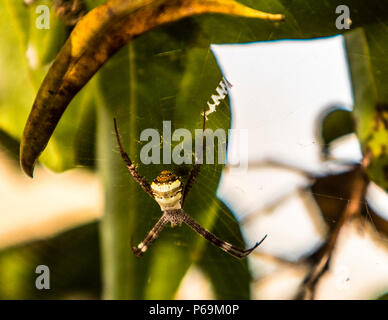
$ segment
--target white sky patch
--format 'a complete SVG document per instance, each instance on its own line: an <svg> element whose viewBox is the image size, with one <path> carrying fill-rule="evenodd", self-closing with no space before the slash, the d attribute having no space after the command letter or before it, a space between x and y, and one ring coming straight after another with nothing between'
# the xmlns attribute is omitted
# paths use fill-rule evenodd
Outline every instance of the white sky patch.
<svg viewBox="0 0 388 320"><path fill-rule="evenodd" d="M38 179L32 179L21 173L19 168L13 165L4 153L0 152L0 201L1 205L0 224L0 248L19 244L24 242L51 237L58 233L71 228L97 220L101 217L103 209L103 191L98 177L85 170L79 169L70 170L60 174L53 173L43 167L36 167Z"/></svg>
<svg viewBox="0 0 388 320"><path fill-rule="evenodd" d="M377 214L378 214L383 218L388 220L388 193L374 183L372 182L370 183L369 183L367 191L366 198L369 204Z"/></svg>
<svg viewBox="0 0 388 320"><path fill-rule="evenodd" d="M309 192L296 192L271 209L264 210L243 224L243 229L246 240L249 244L259 240L262 235L268 234L268 238L263 242L258 250L269 253L275 256L284 258L291 261L295 261L314 250L320 245L326 232L326 227L320 215L319 209Z"/></svg>
<svg viewBox="0 0 388 320"><path fill-rule="evenodd" d="M300 173L285 169L280 169L277 167L266 166L268 167L245 170L241 170L241 173L235 169L231 173L224 171L221 178L221 183L218 189L217 194L229 207L233 209L238 219L245 217L250 214L266 207L276 202L283 197L294 190L299 187L304 187L310 184L310 180L304 175Z"/></svg>
<svg viewBox="0 0 388 320"><path fill-rule="evenodd" d="M312 182L297 170L284 169L288 167L302 169L318 176L343 171L345 166L337 164L342 161L356 163L362 158L359 142L354 134L342 137L333 142L330 149L332 162L323 160L321 142L318 131L323 115L335 105L351 112L353 104L350 75L348 70L343 36L306 41L301 40L266 42L238 45L213 45L212 49L225 77L234 85L229 90L232 113L232 129L248 130L248 151L246 155L249 170L225 170L222 175L217 195L234 213L241 220L244 237L249 245L260 239L266 233L268 237L257 250L294 261L312 251L322 242L327 228L310 192L295 190L308 186ZM379 291L387 290L387 251L380 248L365 234L358 234L354 229L341 233L342 242L335 269L324 278L332 280L320 284L318 297L327 299L344 298L374 298ZM376 211L388 213L388 194L371 183L368 188L367 199ZM228 157L240 149L239 140L231 135L229 142ZM255 297L276 297L275 288L268 285L264 291L256 292ZM257 266L254 255L248 258L253 272L259 274L264 270ZM295 288L303 275L287 278L291 287ZM285 167L267 165L272 161L280 163ZM287 293L278 297L290 297L292 290L287 288ZM277 288L282 288L283 279ZM350 272L350 277L343 272ZM257 284L262 291L263 286Z"/></svg>
<svg viewBox="0 0 388 320"><path fill-rule="evenodd" d="M309 41L285 41L267 42L239 45L212 45L212 49L225 76L234 86L229 89L232 109L232 128L249 130L249 163L258 162L268 158L280 159L312 171L320 171L321 167L320 150L320 143L317 139L317 122L326 109L335 105L339 105L350 111L353 103L350 83L342 36ZM231 144L230 148L237 147Z"/></svg>
<svg viewBox="0 0 388 320"><path fill-rule="evenodd" d="M302 267L299 268L287 267L275 272L274 272L269 276L262 279L258 282L253 285L252 295L252 299L263 300L277 300L294 299L295 293L306 274L306 268Z"/></svg>
<svg viewBox="0 0 388 320"><path fill-rule="evenodd" d="M318 289L316 299L373 299L388 291L388 251L385 243L385 247L377 239L378 237L372 228L364 229L360 226L357 219L354 223L348 224L342 229L334 254L330 270L321 280Z"/></svg>
<svg viewBox="0 0 388 320"><path fill-rule="evenodd" d="M211 286L211 282L201 270L195 266L191 266L182 281L178 290L176 294L175 299L180 300L211 300L215 299L215 295Z"/></svg>
<svg viewBox="0 0 388 320"><path fill-rule="evenodd" d="M340 161L347 162L359 163L362 159L362 155L361 146L356 134L352 133L347 135L346 135L335 140L330 144L329 152L332 157Z"/></svg>
<svg viewBox="0 0 388 320"><path fill-rule="evenodd" d="M218 197L224 201L238 217L258 209L276 195L309 184L308 180L296 177L294 172L277 169L264 170L251 169L268 160L303 169L316 174L322 174L333 171L333 166L322 160L320 140L318 134L319 123L323 114L335 105L351 111L353 102L351 87L344 47L344 40L342 36L307 41L303 40L293 40L234 45L212 45L212 49L223 72L224 77L234 85L229 90L232 112L232 129L248 129L248 151L245 156L250 169L247 176L242 175L231 177L231 171L224 171L218 191ZM235 150L240 150L240 139L235 138L232 131L227 154L228 160ZM337 171L342 171L344 166L338 166Z"/></svg>

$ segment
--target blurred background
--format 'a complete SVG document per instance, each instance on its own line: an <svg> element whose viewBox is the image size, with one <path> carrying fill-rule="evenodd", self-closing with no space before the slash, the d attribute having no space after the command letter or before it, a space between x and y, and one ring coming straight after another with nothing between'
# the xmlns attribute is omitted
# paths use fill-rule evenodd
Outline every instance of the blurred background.
<svg viewBox="0 0 388 320"><path fill-rule="evenodd" d="M216 234L237 244L250 246L267 234L263 244L241 263L201 242L195 242L196 237L169 228L148 258L138 262L125 262L122 269L131 269L132 263L146 271L123 278L137 298L208 299L227 298L276 299L306 298L306 292L314 291L314 299L385 299L388 289L388 194L373 181L367 181L365 195L358 202L359 214L335 229L352 198L353 183L362 161L361 145L355 131L353 116L355 101L346 43L342 35L322 38L316 33L313 40L269 41L252 41L272 39L250 35L247 20L211 17L176 24L136 40L135 45L119 52L94 80L83 89L70 106L34 173L34 180L27 177L19 168L19 147L22 131L39 85L60 48L77 21L90 9L102 1L32 1L5 0L0 5L0 249L0 299L80 299L129 298L125 295L109 294L113 279L111 262L119 258L110 256L108 243L116 229L107 229L111 202L140 198L138 207L149 200L133 188L131 179L119 157L110 121L113 115L123 120L132 115L139 125L136 131L129 131L128 121L121 120L124 140L131 152L141 147L138 134L144 127L161 126L161 121L168 118L172 104L177 128L186 126L188 118L192 119L190 130L201 125L200 115L223 76L232 84L228 96L209 117L209 128L248 129L247 170L206 165L187 211L208 224ZM128 89L129 78L119 72L124 66L130 74L126 58L134 49L151 53L136 58L139 82L146 79L150 84L138 90L145 106L158 105L156 112L120 108L121 98ZM128 237L119 247L131 257L129 237L135 235L136 241L143 237L161 213L153 206L132 210L129 204L120 209L127 216L139 215L140 227L129 229L125 218L121 224ZM309 276L321 263L326 241L337 235L331 253L330 268L313 283L308 283ZM36 6L40 4L49 5L51 30L35 29ZM47 265L50 270L50 290L38 290L35 285L37 265ZM180 251L193 254L167 290L169 263L183 262ZM104 105L119 105L107 118L105 137L111 142L101 147L103 115ZM240 27L240 35L229 38L220 31L219 22ZM239 141L232 132L228 139L227 158L240 149ZM147 178L152 179L160 169L143 169ZM265 32L282 34L281 27L271 25ZM178 107L192 102L192 111L183 112ZM177 81L181 96L169 89ZM184 52L188 35L192 51ZM184 69L186 74L181 78L175 77ZM236 286L240 280L248 286ZM120 195L120 199L114 198L112 192ZM121 168L109 171L108 166ZM321 36L334 35L325 31ZM212 35L207 28L217 31Z"/></svg>

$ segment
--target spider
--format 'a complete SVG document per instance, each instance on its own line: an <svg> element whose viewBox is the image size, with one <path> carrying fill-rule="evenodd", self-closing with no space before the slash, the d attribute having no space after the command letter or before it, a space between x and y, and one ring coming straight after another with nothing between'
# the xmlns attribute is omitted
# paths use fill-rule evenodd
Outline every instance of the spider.
<svg viewBox="0 0 388 320"><path fill-rule="evenodd" d="M212 233L204 228L183 210L183 204L199 173L201 164L195 163L192 168L185 186L183 186L183 180L168 170L164 170L153 180L151 184L137 172L136 168L123 148L120 139L116 119L114 119L114 125L117 141L121 155L130 173L143 190L155 200L159 205L163 213L162 216L140 244L136 247L132 247L132 252L138 257L142 256L158 236L169 221L172 227L181 226L183 222L208 241L222 250L238 258L243 258L248 255L263 242L267 235L265 235L261 241L256 243L253 247L245 250L239 248L227 242L220 239ZM206 119L204 114L203 123L203 132L204 132Z"/></svg>

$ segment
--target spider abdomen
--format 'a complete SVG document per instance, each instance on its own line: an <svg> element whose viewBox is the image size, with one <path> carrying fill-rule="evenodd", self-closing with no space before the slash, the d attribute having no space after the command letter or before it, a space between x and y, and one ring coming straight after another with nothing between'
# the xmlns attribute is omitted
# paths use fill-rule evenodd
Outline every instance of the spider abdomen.
<svg viewBox="0 0 388 320"><path fill-rule="evenodd" d="M162 211L169 210L177 209L181 209L182 191L182 183L179 178L169 171L165 170L151 183L151 188L154 198L160 206Z"/></svg>

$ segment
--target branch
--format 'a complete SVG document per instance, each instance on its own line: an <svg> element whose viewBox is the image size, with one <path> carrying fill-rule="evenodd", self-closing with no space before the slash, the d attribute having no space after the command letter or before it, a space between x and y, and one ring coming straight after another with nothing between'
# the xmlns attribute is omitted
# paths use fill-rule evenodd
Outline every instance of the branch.
<svg viewBox="0 0 388 320"><path fill-rule="evenodd" d="M296 296L296 299L310 300L314 299L318 282L329 269L331 260L338 238L343 226L350 220L360 213L362 204L364 203L366 188L368 184L368 180L365 174L365 170L370 161L370 156L368 153L363 159L361 165L355 169L354 182L353 180L351 195L348 204L326 242L318 254L318 258L311 268L311 270L305 278L299 291Z"/></svg>

